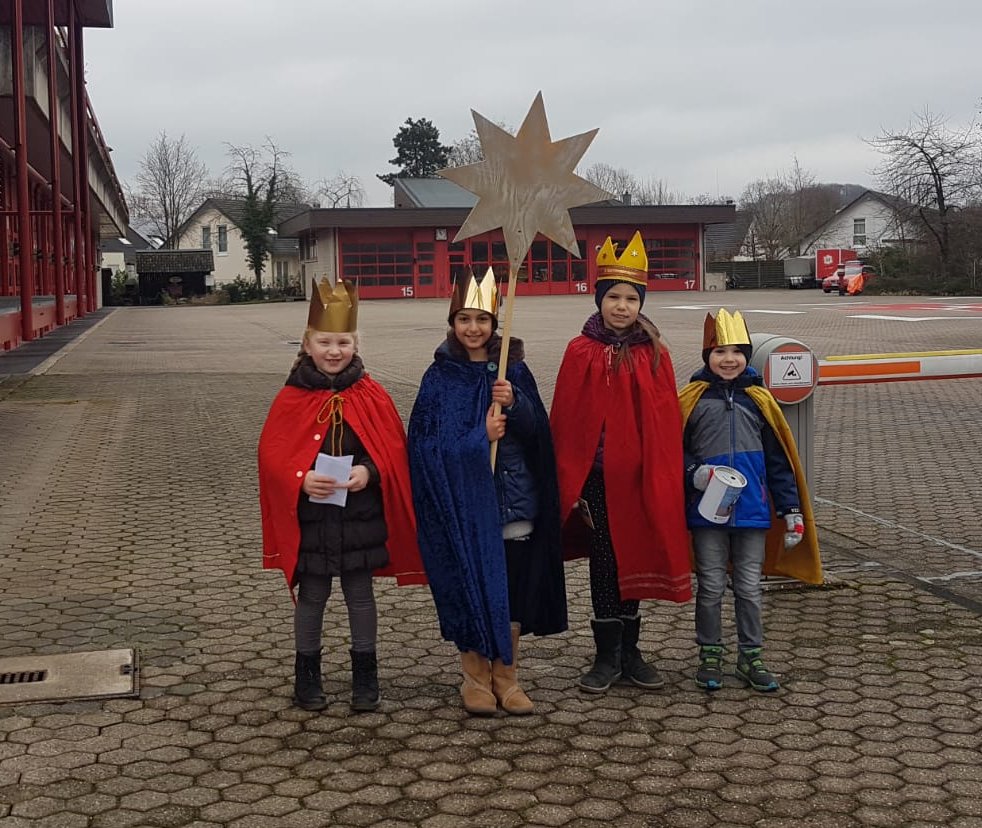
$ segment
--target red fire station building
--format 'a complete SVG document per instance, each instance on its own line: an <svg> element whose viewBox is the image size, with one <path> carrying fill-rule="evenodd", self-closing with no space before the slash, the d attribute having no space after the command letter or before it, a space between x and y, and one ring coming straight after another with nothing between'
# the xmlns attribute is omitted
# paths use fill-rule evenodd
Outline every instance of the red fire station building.
<svg viewBox="0 0 982 828"><path fill-rule="evenodd" d="M97 273L99 237L125 237L129 212L86 90L84 77L83 28L112 26L112 0L0 0L0 299L0 349L7 350L100 307Z"/></svg>
<svg viewBox="0 0 982 828"><path fill-rule="evenodd" d="M297 215L278 226L280 236L299 237L301 274L307 291L312 279L343 277L358 282L360 298L448 297L453 280L470 266L479 275L492 265L499 281L508 280L508 265L503 236L499 230L454 243L454 237L475 202L475 196L444 179L396 179L394 208L312 209ZM637 229L645 240L649 266L649 290L702 291L704 284L704 236L706 225L732 223L735 210L733 204L636 206L615 201L570 210L581 256L577 258L542 236L536 237L518 274L518 295L591 293L596 279L596 252L609 234L622 250Z"/></svg>

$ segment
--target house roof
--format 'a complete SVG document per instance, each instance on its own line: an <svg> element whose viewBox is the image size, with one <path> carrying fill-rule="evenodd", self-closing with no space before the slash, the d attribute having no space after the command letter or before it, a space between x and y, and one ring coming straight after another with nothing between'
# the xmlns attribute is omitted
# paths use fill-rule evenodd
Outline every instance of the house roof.
<svg viewBox="0 0 982 828"><path fill-rule="evenodd" d="M136 252L155 249L155 245L132 226L127 226L126 237L101 237L99 244L99 250L103 253L122 253L124 265L134 265L136 261Z"/></svg>
<svg viewBox="0 0 982 828"><path fill-rule="evenodd" d="M126 261L133 261L132 254L138 250L154 249L153 244L133 227L128 225L126 237L102 237L99 246L101 252L123 252Z"/></svg>
<svg viewBox="0 0 982 828"><path fill-rule="evenodd" d="M802 247L806 247L819 237L838 219L843 212L866 200L873 200L878 201L890 210L896 213L903 212L910 209L911 205L902 199L874 190L866 189L839 208L833 216L803 236L800 243Z"/></svg>
<svg viewBox="0 0 982 828"><path fill-rule="evenodd" d="M735 210L733 222L722 224L712 224L706 228L704 240L706 260L711 261L731 258L738 255L748 232L753 217L751 211L741 210Z"/></svg>
<svg viewBox="0 0 982 828"><path fill-rule="evenodd" d="M296 237L286 237L276 236L269 246L269 252L273 255L289 255L296 254L299 249L299 239Z"/></svg>
<svg viewBox="0 0 982 828"><path fill-rule="evenodd" d="M244 215L245 200L238 198L209 198L202 206L209 204L229 218L236 226L240 226ZM278 224L310 208L309 204L286 203L275 205L273 218L274 224Z"/></svg>
<svg viewBox="0 0 982 828"><path fill-rule="evenodd" d="M283 222L278 228L281 235L291 236L304 232L334 228L362 228L459 227L463 225L469 211L467 207L449 208L445 207L435 208L407 207L403 208L329 208L309 209ZM576 226L591 225L621 225L632 226L654 224L723 224L733 222L735 210L734 205L655 205L631 206L615 205L591 205L570 209L571 222Z"/></svg>
<svg viewBox="0 0 982 828"><path fill-rule="evenodd" d="M188 227L200 214L208 209L215 209L224 215L235 227L240 227L243 219L245 200L240 198L211 197L204 200L185 221L177 231L175 235L179 238L183 235ZM276 226L290 218L302 212L310 209L310 205L295 203L278 204L274 209L273 225Z"/></svg>
<svg viewBox="0 0 982 828"><path fill-rule="evenodd" d="M214 258L212 249L181 249L177 250L154 250L136 251L136 269L138 274L165 273L172 273L211 272L214 268Z"/></svg>
<svg viewBox="0 0 982 828"><path fill-rule="evenodd" d="M440 178L397 178L393 180L394 190L393 195L395 208L428 207L473 207L477 202L477 198L474 194L448 179Z"/></svg>
<svg viewBox="0 0 982 828"><path fill-rule="evenodd" d="M454 182L440 177L431 178L393 178L393 194L394 206L401 209L414 207L447 208L465 207L472 208L477 202L477 196ZM628 198L627 202L619 198L610 198L596 204L615 205L631 204Z"/></svg>

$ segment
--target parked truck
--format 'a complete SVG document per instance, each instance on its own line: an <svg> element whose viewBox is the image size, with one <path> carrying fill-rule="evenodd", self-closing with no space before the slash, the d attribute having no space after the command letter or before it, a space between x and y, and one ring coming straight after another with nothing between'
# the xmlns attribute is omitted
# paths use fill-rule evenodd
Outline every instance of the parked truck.
<svg viewBox="0 0 982 828"><path fill-rule="evenodd" d="M856 250L836 248L831 249L818 249L815 253L815 278L818 286L822 286L827 277L835 275L838 267L848 261L853 261L857 260Z"/></svg>
<svg viewBox="0 0 982 828"><path fill-rule="evenodd" d="M816 263L814 257L801 256L784 259L784 273L787 286L792 289L815 287L817 283L815 267Z"/></svg>

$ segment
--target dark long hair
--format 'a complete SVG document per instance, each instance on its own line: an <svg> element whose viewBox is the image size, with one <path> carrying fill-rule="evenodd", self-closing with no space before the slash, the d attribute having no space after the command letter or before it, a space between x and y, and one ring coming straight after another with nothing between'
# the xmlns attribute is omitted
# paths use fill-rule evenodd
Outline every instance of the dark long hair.
<svg viewBox="0 0 982 828"><path fill-rule="evenodd" d="M661 353L664 347L659 329L652 321L639 313L636 323L651 342L654 353L651 368L652 374L656 374L660 361ZM633 360L631 356L631 348L626 343L624 347L619 348L613 363L614 371L619 370L622 364L626 366L627 371L633 371Z"/></svg>

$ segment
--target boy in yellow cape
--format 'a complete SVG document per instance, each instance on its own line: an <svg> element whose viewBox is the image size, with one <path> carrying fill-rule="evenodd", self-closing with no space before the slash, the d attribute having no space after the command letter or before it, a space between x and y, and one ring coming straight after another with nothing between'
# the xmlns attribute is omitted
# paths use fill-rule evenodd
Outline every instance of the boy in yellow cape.
<svg viewBox="0 0 982 828"><path fill-rule="evenodd" d="M779 690L779 682L763 665L762 593L761 574L779 574L817 585L823 581L814 517L805 477L791 430L778 404L749 363L753 347L742 315L721 309L716 317L706 314L702 355L705 365L679 393L683 422L688 525L692 536L695 569L697 577L696 632L700 662L695 678L698 687L712 691L723 686L723 643L721 635L721 607L728 571L732 577L739 648L735 674L743 683L762 693ZM730 467L746 479L746 485L728 513L706 516L698 510L700 501L717 467Z"/></svg>

